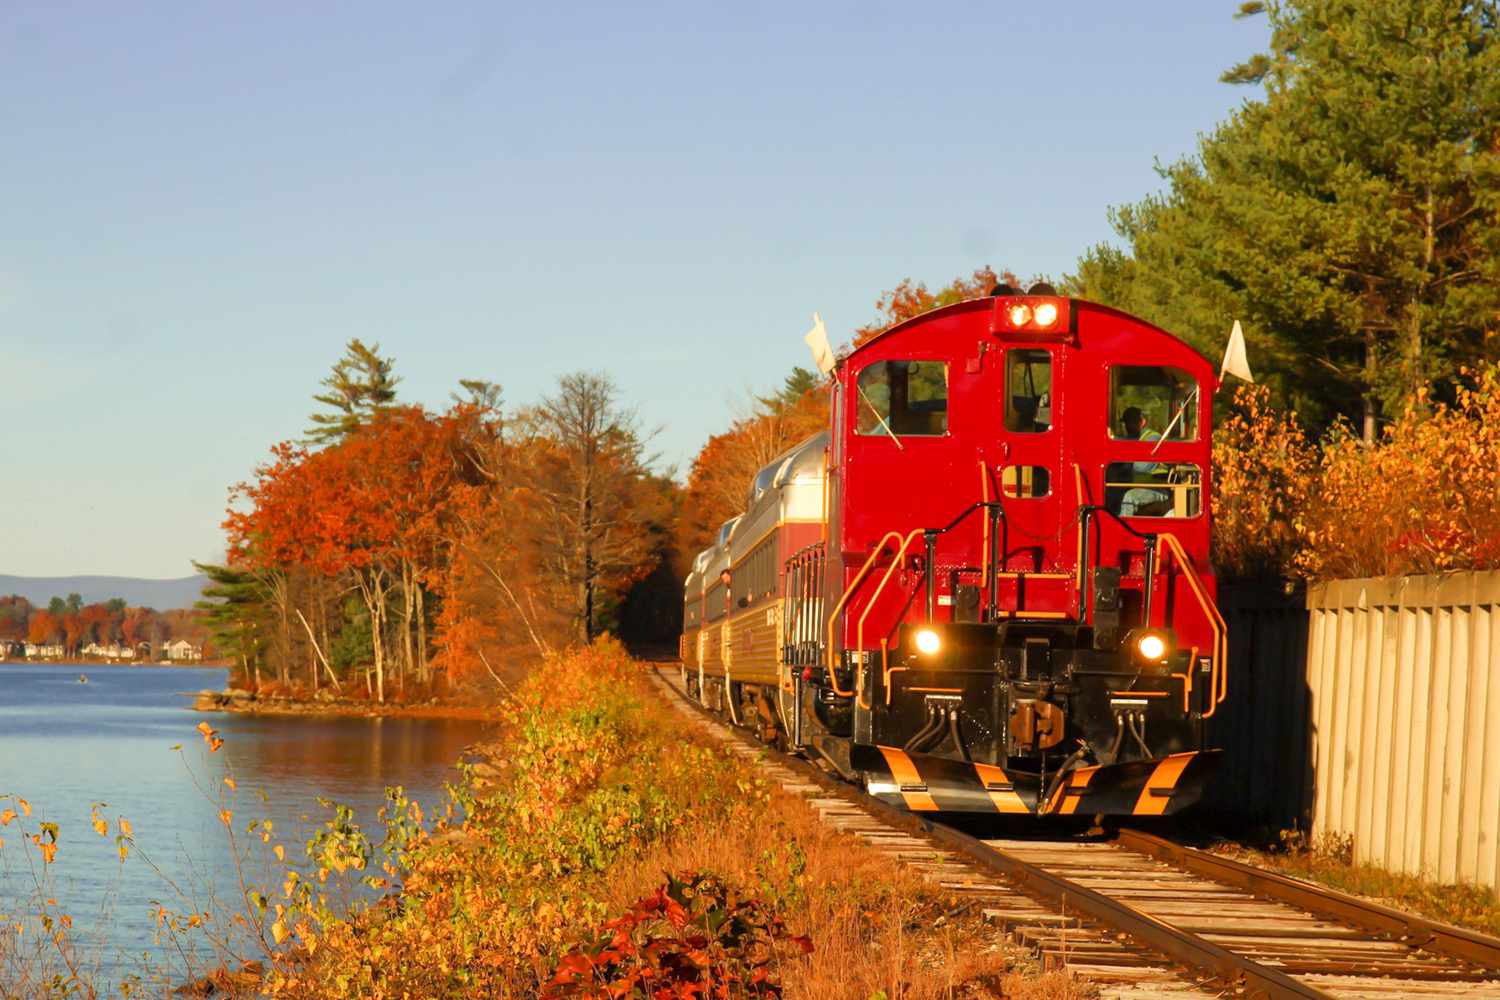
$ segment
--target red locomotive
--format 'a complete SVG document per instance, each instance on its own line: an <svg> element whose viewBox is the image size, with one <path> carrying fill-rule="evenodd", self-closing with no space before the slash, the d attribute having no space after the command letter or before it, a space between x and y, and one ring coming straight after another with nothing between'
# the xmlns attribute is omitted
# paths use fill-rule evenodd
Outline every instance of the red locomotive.
<svg viewBox="0 0 1500 1000"><path fill-rule="evenodd" d="M686 580L683 667L689 687L706 705L790 749L818 757L878 797L913 810L1071 815L1160 815L1197 801L1219 758L1205 743L1206 722L1225 697L1226 635L1208 562L1211 398L1218 382L1211 364L1180 340L1134 317L1037 286L1024 295L1006 286L893 327L853 351L834 368L829 429L766 466L750 485L745 513L727 523Z"/></svg>

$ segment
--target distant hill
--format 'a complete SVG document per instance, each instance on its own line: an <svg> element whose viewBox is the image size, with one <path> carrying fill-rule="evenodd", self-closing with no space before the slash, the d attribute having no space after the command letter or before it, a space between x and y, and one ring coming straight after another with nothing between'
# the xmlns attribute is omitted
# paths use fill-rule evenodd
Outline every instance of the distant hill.
<svg viewBox="0 0 1500 1000"><path fill-rule="evenodd" d="M0 595L14 594L24 597L35 606L45 607L53 596L66 598L71 592L80 594L85 604L101 602L117 597L122 598L128 606L150 607L159 610L190 608L198 600L207 578L200 574L176 579L162 580L106 576L27 577L0 574Z"/></svg>

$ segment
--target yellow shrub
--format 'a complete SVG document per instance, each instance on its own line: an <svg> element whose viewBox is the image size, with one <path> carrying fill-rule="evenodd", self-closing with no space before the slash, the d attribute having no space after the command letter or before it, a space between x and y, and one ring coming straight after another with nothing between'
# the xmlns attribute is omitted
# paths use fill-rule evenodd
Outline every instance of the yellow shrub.
<svg viewBox="0 0 1500 1000"><path fill-rule="evenodd" d="M1213 436L1214 498L1213 546L1215 567L1222 576L1237 578L1263 578L1283 575L1295 560L1300 540L1294 526L1295 517L1305 508L1316 464L1316 451L1292 414L1279 414L1270 407L1268 389L1253 385L1237 388L1233 399L1234 413L1217 427Z"/></svg>
<svg viewBox="0 0 1500 1000"><path fill-rule="evenodd" d="M1414 400L1373 446L1366 446L1341 427L1324 442L1317 480L1297 526L1303 544L1294 565L1305 577L1320 579L1426 573L1493 568L1500 564L1500 364L1463 375L1472 383L1459 389L1453 405L1434 404L1424 397Z"/></svg>
<svg viewBox="0 0 1500 1000"><path fill-rule="evenodd" d="M1500 364L1465 374L1452 405L1436 404L1425 396L1413 400L1372 446L1359 441L1345 424L1336 424L1316 448L1307 439L1292 416L1273 412L1263 387L1242 387L1235 395L1236 413L1220 425L1214 435L1215 500L1214 557L1219 572L1228 577L1300 576L1311 579L1351 578L1493 568L1500 565L1500 368Z"/></svg>

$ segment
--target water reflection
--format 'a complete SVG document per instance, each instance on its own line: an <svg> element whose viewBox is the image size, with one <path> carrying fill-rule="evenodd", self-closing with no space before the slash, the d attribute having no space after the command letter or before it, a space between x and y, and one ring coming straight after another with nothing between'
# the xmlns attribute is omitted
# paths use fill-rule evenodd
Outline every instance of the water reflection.
<svg viewBox="0 0 1500 1000"><path fill-rule="evenodd" d="M482 737L487 725L465 720L276 717L200 715L187 709L187 692L224 686L224 670L109 666L0 664L0 794L19 794L32 802L36 820L58 822L62 837L49 891L71 912L109 974L121 970L115 955L152 951L152 900L167 900L166 879L193 888L196 896L237 894L234 861L216 805L226 766L238 785L230 803L237 837L251 818L270 818L291 859L301 856L301 843L328 812L317 804L321 796L354 806L359 820L372 825L386 785L402 785L427 808L443 801L442 784L457 776L452 767L463 747ZM0 850L0 913L14 912L35 888L12 836ZM140 851L121 866L112 837L100 838L88 827L90 806L105 801L104 816L129 818ZM207 718L227 742L218 754L209 754L194 726Z"/></svg>

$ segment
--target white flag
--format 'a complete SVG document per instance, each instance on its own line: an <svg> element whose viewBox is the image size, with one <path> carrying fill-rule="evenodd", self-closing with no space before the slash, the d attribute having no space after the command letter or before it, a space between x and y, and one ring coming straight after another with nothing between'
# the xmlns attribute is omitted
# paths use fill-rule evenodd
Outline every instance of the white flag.
<svg viewBox="0 0 1500 1000"><path fill-rule="evenodd" d="M1235 319L1221 366L1220 379L1222 381L1226 373L1251 383L1255 381L1248 364L1245 341L1239 319Z"/></svg>
<svg viewBox="0 0 1500 1000"><path fill-rule="evenodd" d="M814 363L820 373L827 375L835 366L835 358L829 342L825 326L818 313L813 313L814 326L803 338L812 353Z"/></svg>

